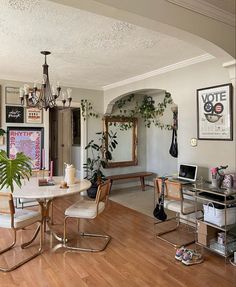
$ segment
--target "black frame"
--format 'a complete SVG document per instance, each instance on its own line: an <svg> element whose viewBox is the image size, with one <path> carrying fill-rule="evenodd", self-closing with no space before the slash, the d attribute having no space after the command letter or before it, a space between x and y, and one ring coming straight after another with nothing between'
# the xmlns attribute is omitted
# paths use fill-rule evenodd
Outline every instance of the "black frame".
<svg viewBox="0 0 236 287"><path fill-rule="evenodd" d="M10 131L14 130L19 131L40 131L41 133L41 142L40 159L40 169L42 169L42 150L44 147L44 128L42 127L19 127L14 126L10 127L7 127L7 154L9 157L9 152L10 148L9 143L9 137ZM31 169L35 169L37 168L33 168Z"/></svg>
<svg viewBox="0 0 236 287"><path fill-rule="evenodd" d="M24 123L24 107L20 106L6 105L5 108L5 119L6 123L12 123L16 124L20 123ZM20 117L15 119L13 118L14 119L9 119L8 116L10 112L14 112L13 113L17 112L18 110L20 114ZM13 115L14 117L14 114Z"/></svg>
<svg viewBox="0 0 236 287"><path fill-rule="evenodd" d="M227 83L229 84L224 84L205 88L197 89L197 95L196 93L197 99L197 136L199 140L213 140L232 141L233 139L233 87L231 83ZM227 99L229 107L228 108L230 118L229 123L229 137L224 137L226 138L220 137L209 137L203 137L200 133L200 103L199 98L202 91L212 90L217 89L223 87L228 87L229 91L228 95L228 99ZM224 109L224 105L220 102L218 102L213 106L212 102L207 101L204 106L204 110L206 111L205 115L206 119L208 114L210 119L212 115L212 121L211 121L207 119L211 124L213 124L217 122L217 118L219 119ZM207 106L205 107L208 103L209 105L209 109ZM216 105L218 105L218 109L217 111ZM213 108L215 112L215 114L213 114L213 113Z"/></svg>

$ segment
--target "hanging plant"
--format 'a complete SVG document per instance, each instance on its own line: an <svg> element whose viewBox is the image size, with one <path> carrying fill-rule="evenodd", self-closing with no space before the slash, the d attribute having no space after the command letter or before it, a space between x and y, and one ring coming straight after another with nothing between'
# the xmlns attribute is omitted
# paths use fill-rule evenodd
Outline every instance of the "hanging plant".
<svg viewBox="0 0 236 287"><path fill-rule="evenodd" d="M127 104L133 102L135 99L134 94L132 94L127 97L123 99L118 100L115 104L115 105L119 110L120 116L125 117L136 117L140 116L144 121L145 126L149 128L152 124L162 129L168 129L168 130L172 129L172 125L165 124L160 121L160 117L163 116L165 110L167 106L168 105L173 103L173 101L169 92L165 92L165 95L163 101L159 103L155 107L155 102L151 96L145 96L140 104L137 100L133 109L123 109ZM129 126L124 127L127 129L128 127Z"/></svg>
<svg viewBox="0 0 236 287"><path fill-rule="evenodd" d="M87 119L85 118L95 117L93 118L98 118L99 116L100 115L96 112L94 110L91 102L86 99L82 99L81 102L82 117L83 117L85 121Z"/></svg>

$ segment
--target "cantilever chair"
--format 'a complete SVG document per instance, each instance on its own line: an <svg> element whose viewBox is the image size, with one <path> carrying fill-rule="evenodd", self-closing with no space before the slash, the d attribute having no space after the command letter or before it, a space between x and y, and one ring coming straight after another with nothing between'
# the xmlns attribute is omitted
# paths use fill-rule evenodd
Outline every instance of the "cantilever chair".
<svg viewBox="0 0 236 287"><path fill-rule="evenodd" d="M43 238L42 229L42 217L40 212L29 210L15 209L14 205L13 200L12 194L8 192L0 192L0 228L7 228L13 230L13 241L9 246L4 249L0 250L0 255L8 251L15 246L17 238L17 231L37 222L39 225L34 234L31 240L21 245L22 249L27 247L33 242L36 237L38 233L38 229L40 229L40 235L39 250L30 256L14 265L10 267L0 267L0 271L7 272L14 270L42 253L42 236Z"/></svg>
<svg viewBox="0 0 236 287"><path fill-rule="evenodd" d="M163 221L159 221L154 224L164 224L169 221L176 221L176 226L166 231L156 233L157 238L169 243L176 248L177 248L183 245L187 245L191 244L196 241L192 239L182 244L178 244L174 242L169 240L162 236L177 230L180 225L180 221L191 225L194 222L185 217L195 213L198 210L202 210L202 206L197 206L197 210L195 206L195 201L190 199L188 196L184 196L182 188L182 184L178 182L172 182L166 179L165 184L165 190L164 207L170 211L175 212L175 216L170 216L167 220ZM158 199L161 191L162 181L161 178L155 178L154 181L155 193Z"/></svg>
<svg viewBox="0 0 236 287"><path fill-rule="evenodd" d="M66 209L65 213L64 224L64 241L63 245L67 248L72 250L83 251L98 252L104 250L108 244L111 238L109 235L103 234L86 233L84 232L80 233L80 238L99 238L103 241L103 245L99 248L95 247L96 248L90 248L78 246L71 246L68 244L67 231L67 221L69 218L84 219L90 220L95 218L104 211L107 202L111 184L110 180L104 183L99 185L96 196L95 200L91 200L83 199L78 201L67 209Z"/></svg>

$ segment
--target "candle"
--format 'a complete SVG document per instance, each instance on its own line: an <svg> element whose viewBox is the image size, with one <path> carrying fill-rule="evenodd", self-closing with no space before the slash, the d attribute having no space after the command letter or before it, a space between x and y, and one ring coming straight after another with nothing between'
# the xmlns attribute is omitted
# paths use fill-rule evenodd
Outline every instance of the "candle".
<svg viewBox="0 0 236 287"><path fill-rule="evenodd" d="M45 169L45 150L43 147L42 152L42 169Z"/></svg>
<svg viewBox="0 0 236 287"><path fill-rule="evenodd" d="M50 164L50 180L52 180L53 174L53 161L51 161Z"/></svg>

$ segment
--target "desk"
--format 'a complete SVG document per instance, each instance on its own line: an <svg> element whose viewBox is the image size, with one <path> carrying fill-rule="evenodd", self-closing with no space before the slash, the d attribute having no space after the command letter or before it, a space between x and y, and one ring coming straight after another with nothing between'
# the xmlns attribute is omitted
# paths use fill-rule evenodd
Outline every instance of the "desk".
<svg viewBox="0 0 236 287"><path fill-rule="evenodd" d="M145 182L144 177L155 175L151 172L137 172L135 173L129 173L116 175L106 176L108 177L106 178L111 180L111 186L114 180L120 180L136 178L140 178L141 186L143 192L145 189Z"/></svg>
<svg viewBox="0 0 236 287"><path fill-rule="evenodd" d="M69 188L65 189L60 188L60 183L63 179L63 177L53 177L54 181L55 181L55 185L51 186L38 186L38 178L31 177L29 181L25 181L25 182L20 189L18 186L15 187L13 195L14 198L20 198L33 199L37 200L41 208L42 218L45 232L47 224L50 230L51 229L48 221L49 217L49 210L53 199L60 197L69 196L87 190L91 185L90 181L84 179L82 180L77 180L75 184L69 186ZM62 238L57 235L52 231L52 233L56 239L62 242ZM35 239L39 231L39 227L36 231L35 235L30 243Z"/></svg>

